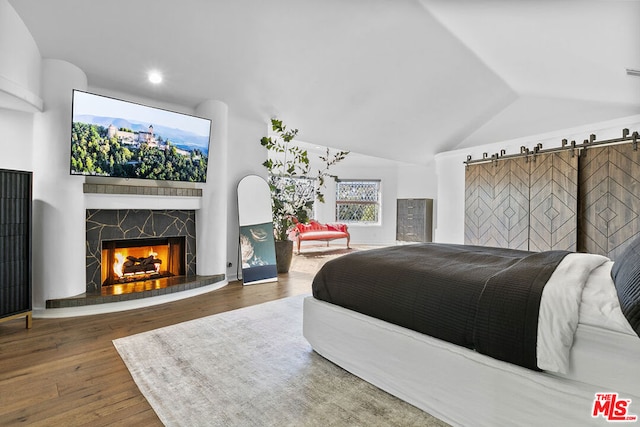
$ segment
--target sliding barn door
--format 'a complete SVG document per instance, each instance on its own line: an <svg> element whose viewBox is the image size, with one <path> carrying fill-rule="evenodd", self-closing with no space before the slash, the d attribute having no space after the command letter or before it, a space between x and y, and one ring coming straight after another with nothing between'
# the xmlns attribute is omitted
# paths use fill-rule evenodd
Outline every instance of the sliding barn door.
<svg viewBox="0 0 640 427"><path fill-rule="evenodd" d="M491 246L526 250L528 245L529 203L529 165L523 157L509 160L473 165L468 166L466 174L465 237L465 244Z"/></svg>
<svg viewBox="0 0 640 427"><path fill-rule="evenodd" d="M529 250L535 251L556 250L566 250L575 251L577 247L578 171L578 155L572 156L569 151L534 156L530 164L530 201Z"/></svg>
<svg viewBox="0 0 640 427"><path fill-rule="evenodd" d="M634 150L632 143L584 150L580 158L579 172L580 180L580 207L582 215L580 223L578 245L579 250L604 255L614 259L621 253L633 237L640 233L640 150Z"/></svg>
<svg viewBox="0 0 640 427"><path fill-rule="evenodd" d="M524 158L517 158L506 161L496 162L496 172L494 178L495 185L493 217L494 232L499 247L528 250L529 228L529 162Z"/></svg>
<svg viewBox="0 0 640 427"><path fill-rule="evenodd" d="M465 244L472 245L498 246L493 237L492 219L493 213L494 187L494 180L495 168L493 164L489 163L481 163L467 166L465 180Z"/></svg>
<svg viewBox="0 0 640 427"><path fill-rule="evenodd" d="M496 162L469 165L466 174L465 215L465 243L470 244L536 251L551 250L575 250L577 237L577 157L572 158L569 152L564 152L534 156L500 160Z"/></svg>

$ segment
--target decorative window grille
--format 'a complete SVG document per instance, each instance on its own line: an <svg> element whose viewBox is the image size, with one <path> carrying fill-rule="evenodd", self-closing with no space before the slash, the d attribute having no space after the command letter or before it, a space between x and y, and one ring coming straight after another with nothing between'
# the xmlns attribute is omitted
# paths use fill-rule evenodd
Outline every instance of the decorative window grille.
<svg viewBox="0 0 640 427"><path fill-rule="evenodd" d="M296 201L303 201L299 204L304 204L310 202L312 206L308 213L309 218L313 218L315 206L314 202L315 200L315 179L302 177L279 176L271 175L270 179L273 184L282 191L291 186L295 186L295 191L293 192L293 196ZM294 203L294 200L289 200L289 202Z"/></svg>
<svg viewBox="0 0 640 427"><path fill-rule="evenodd" d="M379 223L380 213L380 180L338 180L336 187L336 217L337 221L343 222L367 224L375 224Z"/></svg>

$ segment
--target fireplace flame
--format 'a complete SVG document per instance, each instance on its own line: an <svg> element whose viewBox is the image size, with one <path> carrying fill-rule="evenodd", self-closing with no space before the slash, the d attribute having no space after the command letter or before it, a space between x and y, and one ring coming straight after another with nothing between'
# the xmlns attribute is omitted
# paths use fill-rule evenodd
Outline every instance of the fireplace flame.
<svg viewBox="0 0 640 427"><path fill-rule="evenodd" d="M124 254L120 252L116 252L114 256L116 260L113 265L113 271L119 280L124 276L130 276L136 274L140 275L147 274L153 271L156 273L160 272L160 263L155 263L148 265L154 270L149 270L141 271L134 273L124 273L126 259ZM148 253L148 257L155 259L157 259L158 253L151 248Z"/></svg>
<svg viewBox="0 0 640 427"><path fill-rule="evenodd" d="M148 257L149 256L155 258L153 259L157 258L158 254L158 253L150 249ZM154 263L153 265L156 272L157 274L160 270L160 264Z"/></svg>
<svg viewBox="0 0 640 427"><path fill-rule="evenodd" d="M123 276L124 260L125 260L124 255L120 254L122 253L116 252L115 255L116 261L115 261L113 266L113 270L117 277L120 278Z"/></svg>

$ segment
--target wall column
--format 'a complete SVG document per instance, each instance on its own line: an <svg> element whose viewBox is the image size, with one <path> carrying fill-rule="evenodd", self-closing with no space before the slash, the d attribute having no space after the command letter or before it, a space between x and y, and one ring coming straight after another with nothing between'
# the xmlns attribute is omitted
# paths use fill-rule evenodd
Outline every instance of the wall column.
<svg viewBox="0 0 640 427"><path fill-rule="evenodd" d="M44 102L44 111L34 115L33 162L33 309L44 308L46 299L63 298L84 293L86 289L85 272L85 214L83 192L84 178L70 175L71 118L72 89L86 90L87 80L83 71L71 64L62 60L44 59L42 63L42 84L41 95Z"/></svg>
<svg viewBox="0 0 640 427"><path fill-rule="evenodd" d="M212 120L211 140L209 152L209 160L206 184L203 189L201 210L196 211L197 259L197 275L225 274L226 270L227 254L227 211L228 175L227 171L228 153L228 108L225 103L214 100L208 100L201 103L196 109L196 115L207 118Z"/></svg>

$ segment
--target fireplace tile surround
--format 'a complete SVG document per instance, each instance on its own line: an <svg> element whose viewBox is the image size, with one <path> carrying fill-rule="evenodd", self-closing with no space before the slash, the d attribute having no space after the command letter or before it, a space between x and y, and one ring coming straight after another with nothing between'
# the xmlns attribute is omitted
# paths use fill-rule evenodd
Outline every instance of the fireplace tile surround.
<svg viewBox="0 0 640 427"><path fill-rule="evenodd" d="M86 295L101 295L102 281L101 277L102 257L102 242L112 240L175 237L185 237L186 264L185 264L186 276L196 276L196 235L195 210L160 210L138 209L113 210L109 209L86 209Z"/></svg>

